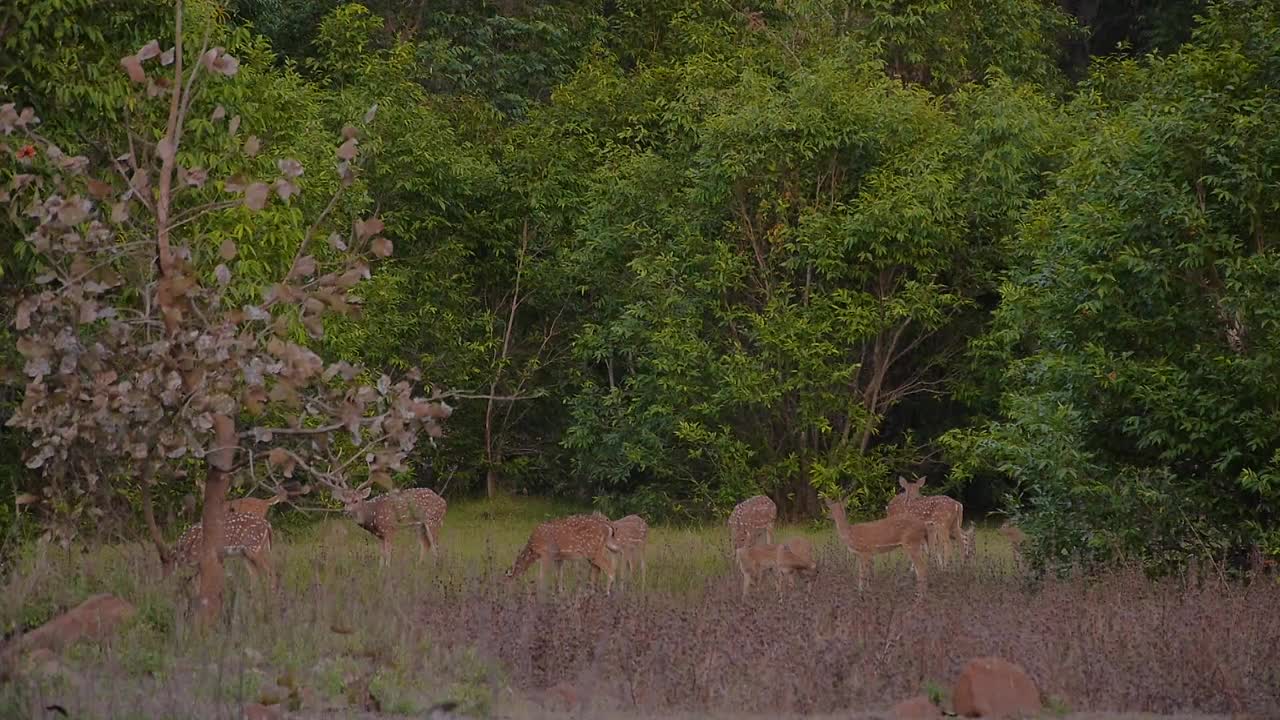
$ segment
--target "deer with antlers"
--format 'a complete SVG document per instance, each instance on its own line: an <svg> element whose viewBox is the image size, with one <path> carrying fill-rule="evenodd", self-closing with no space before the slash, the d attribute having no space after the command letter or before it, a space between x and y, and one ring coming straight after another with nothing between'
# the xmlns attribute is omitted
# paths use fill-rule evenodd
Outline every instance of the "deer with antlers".
<svg viewBox="0 0 1280 720"><path fill-rule="evenodd" d="M557 575L557 592L563 592L563 561L568 560L585 560L591 564L593 580L602 573L606 579L606 595L611 594L619 556L624 550L617 542L615 526L605 518L597 515L573 515L542 523L534 528L527 543L518 555L512 567L504 574L510 581L522 576L533 563L538 562L540 566L538 585L540 593L545 583L547 574L553 565Z"/></svg>
<svg viewBox="0 0 1280 720"><path fill-rule="evenodd" d="M740 502L730 514L728 521L732 547L735 552L740 548L752 545L762 533L769 544L773 544L774 526L777 515L777 507L773 500L763 495L757 495Z"/></svg>
<svg viewBox="0 0 1280 720"><path fill-rule="evenodd" d="M786 540L781 543L756 545L738 548L734 553L743 579L742 594L745 598L752 584L766 572L773 571L776 577L778 590L781 591L784 578L790 586L794 586L796 576L800 574L810 574L816 571L816 564L813 558L812 544L806 539L798 537Z"/></svg>
<svg viewBox="0 0 1280 720"><path fill-rule="evenodd" d="M255 515L244 513L233 513L226 516L224 527L224 542L218 556L223 559L234 556L243 557L247 562L250 573L256 580L263 575L271 587L277 587L269 556L272 543L272 528L268 521ZM162 564L163 575L168 578L178 566L194 566L198 564L203 542L203 532L201 524L195 524L182 534L177 542L173 552Z"/></svg>
<svg viewBox="0 0 1280 720"><path fill-rule="evenodd" d="M863 591L866 576L875 555L890 552L900 548L910 559L916 578L919 590L923 590L927 581L927 559L929 531L926 523L913 515L903 514L874 521L852 524L848 523L843 500L826 502L836 526L837 535L858 562L858 589Z"/></svg>
<svg viewBox="0 0 1280 720"><path fill-rule="evenodd" d="M964 542L962 526L963 518L963 504L947 496L922 496L919 491L926 482L926 478L919 477L913 482L899 476L898 481L904 492L896 495L886 508L888 517L909 514L925 522L930 532L930 545L937 549L939 556L947 564L951 563L953 551L952 541Z"/></svg>
<svg viewBox="0 0 1280 720"><path fill-rule="evenodd" d="M393 541L398 529L408 526L416 527L420 543L419 561L424 560L429 549L433 555L438 555L439 535L447 509L447 502L434 491L424 488L411 488L391 491L369 501L371 487L367 484L356 490L335 489L335 493L344 504L344 512L359 525L381 541L381 566L389 566Z"/></svg>

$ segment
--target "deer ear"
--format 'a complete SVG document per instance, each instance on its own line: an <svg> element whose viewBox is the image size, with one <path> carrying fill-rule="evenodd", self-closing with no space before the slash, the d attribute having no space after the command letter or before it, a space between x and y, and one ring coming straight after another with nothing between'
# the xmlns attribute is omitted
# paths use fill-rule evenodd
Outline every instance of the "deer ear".
<svg viewBox="0 0 1280 720"><path fill-rule="evenodd" d="M355 499L360 500L366 499L370 496L371 492L371 487L366 487L355 495Z"/></svg>
<svg viewBox="0 0 1280 720"><path fill-rule="evenodd" d="M898 478L898 482L902 489L907 490L910 484L905 478L905 477L900 475Z"/></svg>
<svg viewBox="0 0 1280 720"><path fill-rule="evenodd" d="M925 477L917 476L916 481L914 484L916 488L922 487L926 482L927 478Z"/></svg>

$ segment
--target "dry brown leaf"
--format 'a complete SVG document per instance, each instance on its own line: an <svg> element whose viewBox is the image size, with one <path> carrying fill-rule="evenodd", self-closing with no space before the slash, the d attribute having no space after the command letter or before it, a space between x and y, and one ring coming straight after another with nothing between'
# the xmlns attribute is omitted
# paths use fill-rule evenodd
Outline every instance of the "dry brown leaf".
<svg viewBox="0 0 1280 720"><path fill-rule="evenodd" d="M356 221L355 228L357 238L362 241L367 239L381 232L385 229L385 225L381 219L376 217L372 217L365 220Z"/></svg>
<svg viewBox="0 0 1280 720"><path fill-rule="evenodd" d="M243 147L244 153L249 157L255 157L259 152L261 147L261 143L259 139L256 135L250 135L246 140Z"/></svg>
<svg viewBox="0 0 1280 720"><path fill-rule="evenodd" d="M271 192L270 186L262 182L253 182L245 191L245 206L252 210L258 211L265 208Z"/></svg>
<svg viewBox="0 0 1280 720"><path fill-rule="evenodd" d="M229 237L224 239L220 246L219 253L220 257L226 261L231 261L236 257L238 250L236 243L232 238Z"/></svg>
<svg viewBox="0 0 1280 720"><path fill-rule="evenodd" d="M120 59L120 65L124 68L132 82L141 84L146 82L146 75L139 59L136 55L130 55Z"/></svg>
<svg viewBox="0 0 1280 720"><path fill-rule="evenodd" d="M393 245L391 241L384 237L378 237L372 242L371 247L372 252L379 257L389 257L393 252Z"/></svg>
<svg viewBox="0 0 1280 720"><path fill-rule="evenodd" d="M349 161L353 160L356 156L358 152L358 141L353 137L348 139L337 149L337 156L340 160Z"/></svg>

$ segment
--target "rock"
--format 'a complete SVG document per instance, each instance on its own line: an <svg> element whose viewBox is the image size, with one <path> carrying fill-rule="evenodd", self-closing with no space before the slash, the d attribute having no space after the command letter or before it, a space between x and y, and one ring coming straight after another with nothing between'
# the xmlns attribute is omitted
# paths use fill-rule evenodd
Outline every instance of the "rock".
<svg viewBox="0 0 1280 720"><path fill-rule="evenodd" d="M963 669L953 689L952 701L955 714L966 717L1016 718L1034 716L1041 711L1042 706L1040 693L1035 683L1021 666L996 657L973 658Z"/></svg>
<svg viewBox="0 0 1280 720"><path fill-rule="evenodd" d="M20 637L5 650L4 655L8 657L41 649L45 649L56 652L83 639L102 640L116 631L120 625L129 620L136 614L136 607L112 594L99 594L89 598L78 606Z"/></svg>
<svg viewBox="0 0 1280 720"><path fill-rule="evenodd" d="M281 710L277 707L253 703L244 705L242 716L243 720L282 720L283 714Z"/></svg>
<svg viewBox="0 0 1280 720"><path fill-rule="evenodd" d="M938 720L942 716L940 710L926 696L917 696L901 701L893 706L890 711L889 716L893 720Z"/></svg>

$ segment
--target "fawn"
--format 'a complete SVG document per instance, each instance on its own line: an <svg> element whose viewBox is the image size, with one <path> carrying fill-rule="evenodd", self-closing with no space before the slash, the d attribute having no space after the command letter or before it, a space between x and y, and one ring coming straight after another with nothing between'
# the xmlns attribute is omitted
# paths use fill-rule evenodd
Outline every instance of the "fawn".
<svg viewBox="0 0 1280 720"><path fill-rule="evenodd" d="M637 565L639 566L641 577L641 587L645 585L646 568L645 551L648 529L647 523L641 516L632 514L611 522L614 532L614 542L622 549L622 559L629 585L634 577Z"/></svg>
<svg viewBox="0 0 1280 720"><path fill-rule="evenodd" d="M256 579L262 574L273 589L276 584L269 557L272 541L272 530L270 524L263 518L244 513L228 513L224 520L224 542L219 554L221 558L240 556L246 559L250 573ZM203 540L202 525L196 524L183 533L177 542L172 555L162 566L163 575L168 578L178 566L190 566L198 564Z"/></svg>
<svg viewBox="0 0 1280 720"><path fill-rule="evenodd" d="M557 574L557 592L563 592L563 561L569 559L585 559L591 564L593 579L603 572L606 578L606 595L611 594L617 565L617 555L624 551L616 541L614 525L601 516L585 515L573 515L542 523L534 528L528 541L505 576L509 579L519 578L535 561L540 563L538 586L541 593L548 571L553 564Z"/></svg>
<svg viewBox="0 0 1280 720"><path fill-rule="evenodd" d="M761 533L765 535L768 543L772 545L777 511L774 501L767 496L759 495L747 499L739 503L730 514L728 522L733 550L752 545Z"/></svg>
<svg viewBox="0 0 1280 720"><path fill-rule="evenodd" d="M816 571L811 542L804 538L791 538L777 545L765 544L738 548L735 552L738 565L743 578L742 593L744 598L755 579L771 569L776 575L778 588L781 592L784 576L789 585L794 586L796 575L802 573L812 573Z"/></svg>
<svg viewBox="0 0 1280 720"><path fill-rule="evenodd" d="M835 523L838 537L856 558L858 565L858 590L863 590L868 569L874 556L901 548L911 561L919 590L923 590L927 581L927 565L925 554L928 548L929 531L926 523L913 515L903 514L874 521L850 525L847 520L843 502L828 501L827 505Z"/></svg>
<svg viewBox="0 0 1280 720"><path fill-rule="evenodd" d="M964 541L962 528L963 516L963 504L947 496L921 496L920 490L927 480L918 476L915 482L908 481L900 475L898 481L904 492L895 496L887 506L886 513L890 518L906 513L925 521L930 532L930 544L936 548L949 564L953 554L952 541L957 540Z"/></svg>
<svg viewBox="0 0 1280 720"><path fill-rule="evenodd" d="M419 561L425 559L428 550L438 556L438 537L447 509L447 502L432 490L424 488L411 488L389 492L373 500L367 500L372 489L366 486L360 490L341 493L345 513L359 525L381 541L381 554L380 565L389 566L394 536L397 528L408 525L417 526L420 544Z"/></svg>

